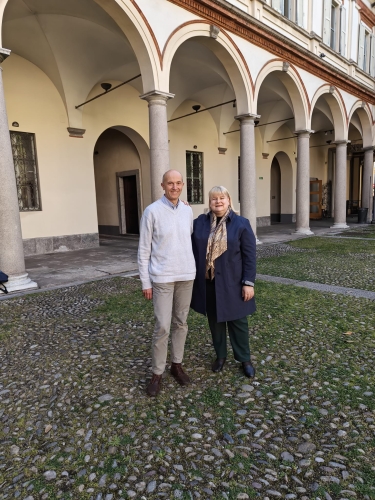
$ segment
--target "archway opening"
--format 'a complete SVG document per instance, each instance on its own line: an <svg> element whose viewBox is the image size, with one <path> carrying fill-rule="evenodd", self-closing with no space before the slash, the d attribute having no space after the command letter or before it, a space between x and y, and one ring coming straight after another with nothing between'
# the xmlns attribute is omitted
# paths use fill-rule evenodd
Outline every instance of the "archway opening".
<svg viewBox="0 0 375 500"><path fill-rule="evenodd" d="M318 98L313 109L311 121L311 128L315 131L310 140L310 219L322 219L323 217L330 218L334 216L334 195L336 171L336 148L335 141L344 139L344 119L338 102L335 96L329 93L325 93Z"/></svg>
<svg viewBox="0 0 375 500"><path fill-rule="evenodd" d="M94 169L98 224L99 235L113 236L132 235L139 235L139 224L143 206L143 200L144 196L142 183L143 173L149 174L149 152L147 146L139 135L126 127L113 127L104 131L97 140L94 150ZM148 192L149 187L145 186Z"/></svg>
<svg viewBox="0 0 375 500"><path fill-rule="evenodd" d="M366 112L363 108L358 108L353 113L350 119L348 138L350 142L348 146L349 173L348 178L347 209L347 215L350 217L356 217L360 208L372 208L373 186L374 172L375 174L374 162L365 168L365 150L372 147L372 141L371 126L369 118Z"/></svg>
<svg viewBox="0 0 375 500"><path fill-rule="evenodd" d="M281 223L281 171L279 163L275 156L271 164L271 181L270 200L270 204L271 224L277 223Z"/></svg>
<svg viewBox="0 0 375 500"><path fill-rule="evenodd" d="M215 46L210 39L200 36L185 41L179 46L172 59L170 74L170 91L176 95L168 104L169 130L171 164L184 174L185 186L182 196L191 204L195 217L203 212L207 205L207 193L213 185L225 185L233 195L237 210L238 196L237 160L239 152L239 142L228 148L225 133L229 131L237 112L235 91L225 64L213 50ZM206 113L201 111L210 108Z"/></svg>

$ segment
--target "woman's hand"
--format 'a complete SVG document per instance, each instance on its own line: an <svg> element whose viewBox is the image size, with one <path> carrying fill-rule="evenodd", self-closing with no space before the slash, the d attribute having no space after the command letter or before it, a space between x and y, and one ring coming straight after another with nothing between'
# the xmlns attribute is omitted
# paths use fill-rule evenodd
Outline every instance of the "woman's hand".
<svg viewBox="0 0 375 500"><path fill-rule="evenodd" d="M248 301L252 299L254 296L254 287L245 285L242 288L242 296L244 300L244 301Z"/></svg>
<svg viewBox="0 0 375 500"><path fill-rule="evenodd" d="M186 206L190 206L189 202L185 200L179 200Z"/></svg>

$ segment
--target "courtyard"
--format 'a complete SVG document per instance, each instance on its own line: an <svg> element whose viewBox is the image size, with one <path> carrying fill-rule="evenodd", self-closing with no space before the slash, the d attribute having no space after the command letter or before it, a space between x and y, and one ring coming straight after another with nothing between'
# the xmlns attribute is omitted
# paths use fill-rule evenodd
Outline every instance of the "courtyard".
<svg viewBox="0 0 375 500"><path fill-rule="evenodd" d="M258 373L254 380L245 379L238 364L230 356L222 373L212 374L210 366L214 356L206 319L191 312L184 364L194 383L188 388L180 388L169 374L165 374L162 393L155 401L145 396L145 386L151 372L150 343L153 326L152 305L143 299L138 276L116 276L0 301L0 416L1 420L0 475L0 499L31 500L65 498L95 500L177 498L226 499L375 499L375 273L375 228L369 224L330 237L326 235L258 247L257 311L249 320L251 352Z"/></svg>

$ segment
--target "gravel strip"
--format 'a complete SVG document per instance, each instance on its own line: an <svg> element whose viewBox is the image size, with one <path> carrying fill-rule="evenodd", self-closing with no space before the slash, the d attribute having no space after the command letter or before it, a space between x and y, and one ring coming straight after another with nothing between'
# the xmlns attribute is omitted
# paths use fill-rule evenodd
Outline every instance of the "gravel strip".
<svg viewBox="0 0 375 500"><path fill-rule="evenodd" d="M308 289L337 294L349 295L360 298L364 298L372 300L375 300L375 292L344 287L327 285L323 284L296 280L285 278L260 274L257 274L257 280L260 280L288 285L295 285L293 286L308 288Z"/></svg>

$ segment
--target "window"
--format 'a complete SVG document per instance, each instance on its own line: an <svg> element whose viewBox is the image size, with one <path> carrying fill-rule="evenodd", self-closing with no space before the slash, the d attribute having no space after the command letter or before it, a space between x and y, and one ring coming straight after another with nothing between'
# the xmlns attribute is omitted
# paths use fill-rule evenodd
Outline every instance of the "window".
<svg viewBox="0 0 375 500"><path fill-rule="evenodd" d="M346 9L344 5L343 4L340 8L340 45L339 50L341 55L345 57L347 56L346 51L347 37L346 32L347 34L347 20Z"/></svg>
<svg viewBox="0 0 375 500"><path fill-rule="evenodd" d="M375 38L368 29L365 25L361 24L359 31L358 61L358 66L366 72L371 74L371 76L375 76Z"/></svg>
<svg viewBox="0 0 375 500"><path fill-rule="evenodd" d="M335 49L336 41L336 8L334 4L332 2L331 9L331 23L330 21L331 26L330 31L330 47L334 49Z"/></svg>
<svg viewBox="0 0 375 500"><path fill-rule="evenodd" d="M191 151L186 151L186 171L187 193L187 198L189 203L196 204L203 204L203 153L199 152Z"/></svg>
<svg viewBox="0 0 375 500"><path fill-rule="evenodd" d="M323 42L334 50L338 50L339 47L341 54L346 49L345 45L346 33L346 11L344 6L339 7L337 0L324 0L324 10L323 33Z"/></svg>
<svg viewBox="0 0 375 500"><path fill-rule="evenodd" d="M272 0L272 7L287 18L291 19L292 15L292 11L291 7L292 7L293 0Z"/></svg>
<svg viewBox="0 0 375 500"><path fill-rule="evenodd" d="M31 133L19 132L11 131L10 134L15 172L17 189L19 208L20 211L37 211L41 210L40 194L39 185L37 162L35 144L35 135Z"/></svg>
<svg viewBox="0 0 375 500"><path fill-rule="evenodd" d="M308 0L272 0L271 3L272 7L284 16L296 23L305 29L307 29L307 18L308 4Z"/></svg>

